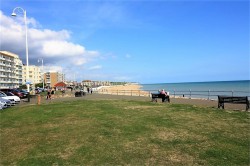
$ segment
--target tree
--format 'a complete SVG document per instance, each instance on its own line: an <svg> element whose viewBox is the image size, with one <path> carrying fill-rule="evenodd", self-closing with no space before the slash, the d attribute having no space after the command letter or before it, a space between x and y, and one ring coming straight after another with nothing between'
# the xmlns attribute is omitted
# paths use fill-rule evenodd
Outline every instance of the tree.
<svg viewBox="0 0 250 166"><path fill-rule="evenodd" d="M35 83L35 88L40 87L40 88L43 87L43 83L37 83L36 85Z"/></svg>
<svg viewBox="0 0 250 166"><path fill-rule="evenodd" d="M22 84L24 85L20 85L19 88L22 89L27 89L27 88L26 84Z"/></svg>

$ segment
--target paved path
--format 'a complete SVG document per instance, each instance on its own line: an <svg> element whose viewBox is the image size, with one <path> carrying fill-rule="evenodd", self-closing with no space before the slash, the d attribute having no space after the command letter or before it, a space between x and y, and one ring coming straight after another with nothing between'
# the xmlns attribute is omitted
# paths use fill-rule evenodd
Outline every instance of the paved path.
<svg viewBox="0 0 250 166"><path fill-rule="evenodd" d="M136 96L113 95L105 94L87 94L86 96L80 97L70 97L64 97L60 96L55 98L55 99L50 100L46 100L45 96L41 98L41 104L48 104L56 102L70 101L79 100L111 100L109 99L118 100L136 100L140 101L151 102L151 98L150 97ZM178 104L189 104L204 107L210 107L217 108L218 101L206 100L195 99L177 98L171 98L171 103ZM234 110L245 110L246 106L243 104L225 104L225 108L227 109ZM28 102L24 101L19 104L21 106L28 105L33 104L31 105L36 105L37 103L37 98L35 97L30 99L30 102ZM158 99L158 102L161 103L161 99Z"/></svg>

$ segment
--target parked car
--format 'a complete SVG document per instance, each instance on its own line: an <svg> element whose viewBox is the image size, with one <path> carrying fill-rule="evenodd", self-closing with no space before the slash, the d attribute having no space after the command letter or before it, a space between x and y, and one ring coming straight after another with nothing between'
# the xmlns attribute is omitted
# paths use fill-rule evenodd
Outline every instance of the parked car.
<svg viewBox="0 0 250 166"><path fill-rule="evenodd" d="M28 96L24 94L24 93L17 89L10 89L9 93L10 92L12 92L12 93L20 98L24 98Z"/></svg>
<svg viewBox="0 0 250 166"><path fill-rule="evenodd" d="M20 98L12 93L13 92L2 92L4 93L8 96L12 96L15 102L15 104L18 103L20 103Z"/></svg>
<svg viewBox="0 0 250 166"><path fill-rule="evenodd" d="M27 93L27 92L17 89L11 89L7 88L5 89L0 89L0 91L5 92L10 92L19 97L20 98L26 98L28 96Z"/></svg>
<svg viewBox="0 0 250 166"><path fill-rule="evenodd" d="M8 96L4 93L5 92L0 91L0 97L2 97L2 98L10 100L13 105L18 104L16 103L20 103L20 98L19 97L14 95Z"/></svg>
<svg viewBox="0 0 250 166"><path fill-rule="evenodd" d="M26 97L28 97L29 93L27 90L20 89L20 93L21 91L24 95L24 99Z"/></svg>
<svg viewBox="0 0 250 166"><path fill-rule="evenodd" d="M35 93L38 94L42 92L43 91L41 91L37 88L35 88Z"/></svg>
<svg viewBox="0 0 250 166"><path fill-rule="evenodd" d="M35 91L36 94L38 94L45 91L44 90L43 88L36 88Z"/></svg>
<svg viewBox="0 0 250 166"><path fill-rule="evenodd" d="M11 106L14 105L15 105L15 103L13 99L6 99L2 97L0 97L1 98L1 102L5 103L4 104L5 107L6 105L6 108ZM0 94L0 96L1 96L1 95Z"/></svg>
<svg viewBox="0 0 250 166"><path fill-rule="evenodd" d="M2 98L1 96L0 98L0 110L8 107L12 105L11 104L10 100Z"/></svg>
<svg viewBox="0 0 250 166"><path fill-rule="evenodd" d="M7 108L7 106L5 102L2 102L0 99L0 110L5 109L3 108ZM6 105L6 106L5 107L5 105Z"/></svg>

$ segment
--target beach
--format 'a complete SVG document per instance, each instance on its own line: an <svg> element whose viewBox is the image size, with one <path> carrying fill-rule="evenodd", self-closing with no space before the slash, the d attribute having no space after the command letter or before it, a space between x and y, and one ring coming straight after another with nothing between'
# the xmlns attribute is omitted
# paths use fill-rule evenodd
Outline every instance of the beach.
<svg viewBox="0 0 250 166"><path fill-rule="evenodd" d="M123 85L119 85L107 86L102 89L109 90L140 90L140 89L142 86L138 84L127 84Z"/></svg>
<svg viewBox="0 0 250 166"><path fill-rule="evenodd" d="M140 96L150 96L150 92L144 91L140 88L143 87L139 84L126 84L124 85L119 85L107 86L103 87L98 90L98 93L103 94L123 95Z"/></svg>

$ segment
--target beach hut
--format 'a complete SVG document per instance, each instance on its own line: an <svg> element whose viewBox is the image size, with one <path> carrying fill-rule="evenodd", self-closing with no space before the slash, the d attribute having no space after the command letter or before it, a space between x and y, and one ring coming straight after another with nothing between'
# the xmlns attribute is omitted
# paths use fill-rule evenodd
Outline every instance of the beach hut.
<svg viewBox="0 0 250 166"><path fill-rule="evenodd" d="M55 84L54 87L58 90L65 90L67 86L64 82L59 82Z"/></svg>

